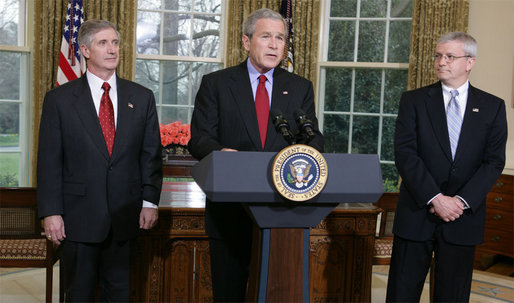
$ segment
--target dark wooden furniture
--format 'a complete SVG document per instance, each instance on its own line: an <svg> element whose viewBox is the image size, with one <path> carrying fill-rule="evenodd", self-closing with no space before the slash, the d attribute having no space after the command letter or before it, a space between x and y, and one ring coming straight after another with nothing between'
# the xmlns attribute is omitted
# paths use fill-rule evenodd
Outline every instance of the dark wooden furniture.
<svg viewBox="0 0 514 303"><path fill-rule="evenodd" d="M497 181L487 196L486 209L486 225L485 230L484 243L478 246L475 255L475 268L484 270L490 266L495 255L503 255L514 259L514 176L503 174Z"/></svg>
<svg viewBox="0 0 514 303"><path fill-rule="evenodd" d="M163 161L163 175L166 177L191 177L190 170L192 166L199 162L195 158L191 156L179 155L172 155L168 154Z"/></svg>
<svg viewBox="0 0 514 303"><path fill-rule="evenodd" d="M194 182L166 182L163 188L159 210L159 222L156 228L141 235L136 244L131 273L131 301L140 302L212 302L212 296L208 242L204 231L204 210L205 196ZM368 204L342 204L317 226L310 231L310 302L365 302L371 300L371 286L372 258L378 208Z"/></svg>
<svg viewBox="0 0 514 303"><path fill-rule="evenodd" d="M384 193L382 196L374 205L380 209L379 231L376 239L375 240L373 257L372 261L374 265L389 265L391 257L393 241L393 235L392 230L396 206L398 198L398 193Z"/></svg>
<svg viewBox="0 0 514 303"><path fill-rule="evenodd" d="M37 197L35 188L0 188L0 267L11 267L28 268L37 267L46 268L46 303L52 302L52 292L53 266L60 257L60 249L45 237L42 231L41 221L38 217L37 212ZM64 288L60 287L59 296L59 302L63 302L64 296L63 294ZM62 279L60 279L60 286L62 285Z"/></svg>

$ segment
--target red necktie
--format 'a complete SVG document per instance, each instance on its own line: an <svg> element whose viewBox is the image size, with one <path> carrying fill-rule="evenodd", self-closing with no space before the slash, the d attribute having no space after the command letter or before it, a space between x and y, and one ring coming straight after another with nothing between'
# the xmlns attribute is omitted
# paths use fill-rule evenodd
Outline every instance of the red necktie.
<svg viewBox="0 0 514 303"><path fill-rule="evenodd" d="M269 99L267 91L265 85L267 78L263 75L259 75L259 82L256 93L255 102L258 123L259 125L259 129L262 147L264 149L268 124L269 114Z"/></svg>
<svg viewBox="0 0 514 303"><path fill-rule="evenodd" d="M114 112L112 102L109 96L110 85L106 82L104 82L101 88L105 90L101 98L101 102L99 112L99 119L102 130L106 143L109 154L111 157L112 152L115 134Z"/></svg>

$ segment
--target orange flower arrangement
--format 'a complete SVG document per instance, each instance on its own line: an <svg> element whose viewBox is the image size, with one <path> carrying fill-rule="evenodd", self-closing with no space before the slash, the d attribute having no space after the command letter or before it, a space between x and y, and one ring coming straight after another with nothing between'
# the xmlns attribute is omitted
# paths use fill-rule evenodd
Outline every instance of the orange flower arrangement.
<svg viewBox="0 0 514 303"><path fill-rule="evenodd" d="M190 124L182 124L179 120L174 122L166 125L160 124L160 129L161 143L163 147L170 145L180 145L186 147L191 137L190 128Z"/></svg>

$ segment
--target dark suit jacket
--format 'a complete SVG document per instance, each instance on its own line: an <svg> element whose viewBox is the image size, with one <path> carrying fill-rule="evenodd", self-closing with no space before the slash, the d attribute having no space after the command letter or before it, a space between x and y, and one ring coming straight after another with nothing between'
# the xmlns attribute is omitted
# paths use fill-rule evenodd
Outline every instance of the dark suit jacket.
<svg viewBox="0 0 514 303"><path fill-rule="evenodd" d="M47 93L44 100L39 136L38 164L37 171L39 216L63 215L67 239L79 242L100 242L104 240L112 227L114 239L125 240L136 236L139 229L139 217L143 199L155 204L159 202L162 180L162 166L159 128L153 92L135 83L117 77L118 115L112 157L109 156L91 94L86 75L79 79L69 82Z"/></svg>
<svg viewBox="0 0 514 303"><path fill-rule="evenodd" d="M396 165L402 178L393 231L396 235L410 240L423 241L431 238L437 225L442 224L443 237L451 243L463 245L476 245L482 243L485 223L485 205L486 195L503 170L505 162L505 148L507 136L506 114L504 101L470 85L468 93L468 99L455 158L452 161L441 82L432 85L404 93L401 98L395 133L395 153ZM466 200L470 207L460 218L452 222L445 223L433 215L429 214L426 203L439 193L451 196L457 195Z"/></svg>
<svg viewBox="0 0 514 303"><path fill-rule="evenodd" d="M201 159L213 151L225 148L231 148L243 151L262 151L254 100L246 63L246 61L239 65L212 73L204 76L195 101L195 109L193 113L191 125L191 139L189 143L189 149L194 158ZM323 152L323 137L318 129L314 103L312 82L278 67L274 69L271 111L277 109L281 111L288 122L292 132L297 132L298 128L293 116L295 109L302 109L313 123L317 137L308 144ZM264 151L279 151L289 145L286 141L275 129L270 115Z"/></svg>
<svg viewBox="0 0 514 303"><path fill-rule="evenodd" d="M196 97L194 110L191 123L191 139L189 143L189 150L194 157L201 159L213 151L225 148L230 148L242 151L262 151L254 100L247 68L247 61L239 65L215 72L204 76ZM323 137L318 128L318 124L315 112L312 83L306 79L288 72L278 67L274 69L271 111L278 108L287 120L294 135L299 130L294 119L294 111L301 108L313 123L316 136L309 145L323 152ZM245 229L237 218L247 217L240 206L232 204L228 207L215 207L207 200L206 213L206 233L212 237L218 237L222 234L231 234ZM288 146L287 142L275 129L270 115L264 151L271 151L276 152Z"/></svg>

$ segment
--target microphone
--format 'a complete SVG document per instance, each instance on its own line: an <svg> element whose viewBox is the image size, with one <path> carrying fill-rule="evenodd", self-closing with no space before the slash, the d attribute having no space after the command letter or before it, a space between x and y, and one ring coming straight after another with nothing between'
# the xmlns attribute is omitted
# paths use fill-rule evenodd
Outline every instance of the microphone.
<svg viewBox="0 0 514 303"><path fill-rule="evenodd" d="M296 144L295 143L294 138L292 133L290 131L289 125L287 121L283 116L280 110L276 109L272 109L270 113L272 117L272 121L278 133L280 133L288 143L290 145Z"/></svg>
<svg viewBox="0 0 514 303"><path fill-rule="evenodd" d="M296 109L294 113L295 118L297 123L298 123L301 133L304 133L307 137L307 143L311 141L315 136L315 134L313 130L313 126L312 122L307 116L304 111L300 109Z"/></svg>

